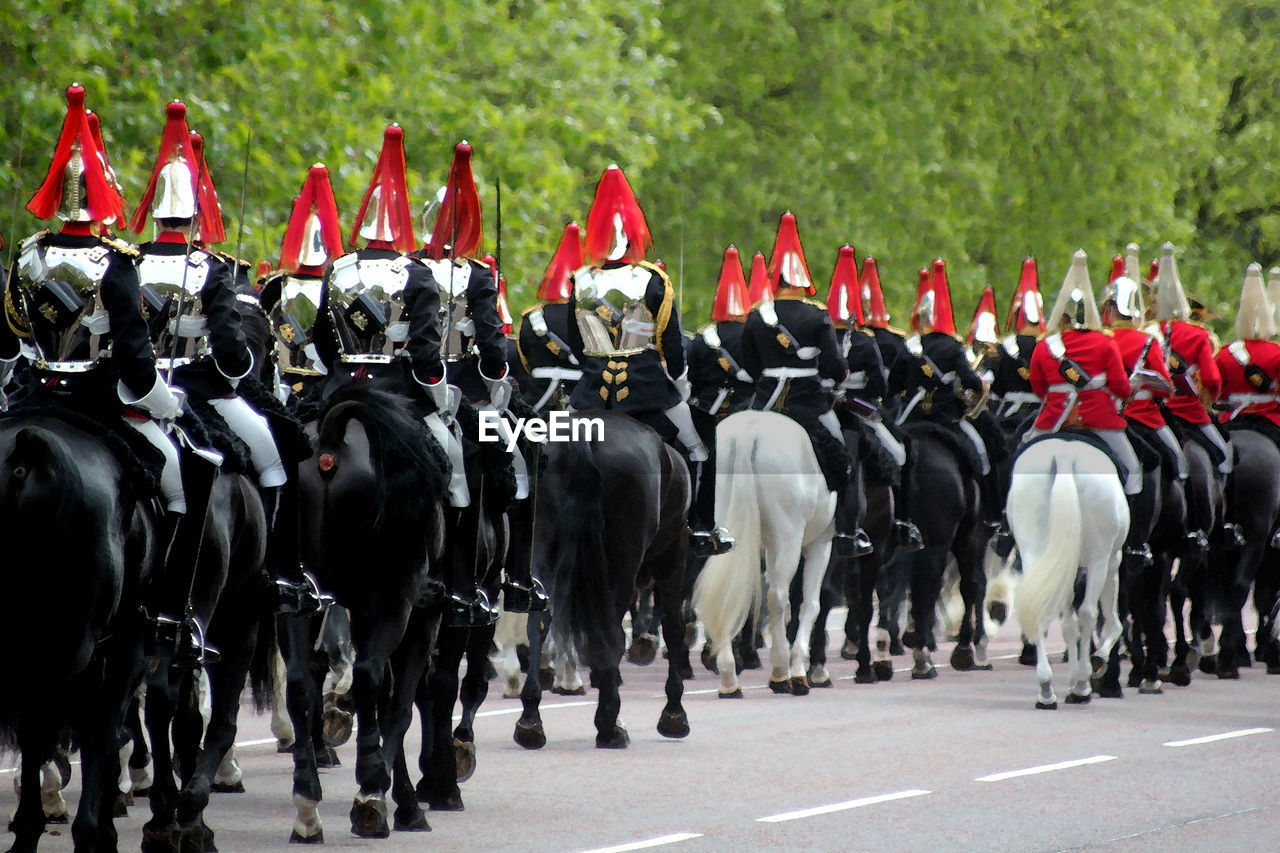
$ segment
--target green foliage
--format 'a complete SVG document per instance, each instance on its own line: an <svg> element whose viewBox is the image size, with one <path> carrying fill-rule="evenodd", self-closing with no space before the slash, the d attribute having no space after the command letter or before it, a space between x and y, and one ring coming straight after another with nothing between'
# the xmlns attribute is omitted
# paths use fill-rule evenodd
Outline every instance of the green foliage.
<svg viewBox="0 0 1280 853"><path fill-rule="evenodd" d="M780 213L796 213L811 270L823 285L842 242L878 257L892 312L901 320L914 292L915 270L938 255L948 260L961 326L989 281L1007 305L1024 254L1039 257L1043 287L1051 298L1076 247L1088 251L1098 285L1112 255L1132 240L1151 258L1166 239L1176 243L1186 286L1228 316L1248 262L1280 263L1280 175L1269 157L1280 137L1280 74L1269 56L1280 32L1280 0L1190 0L1181 4L1087 0L950 2L767 0L608 3L586 0L366 4L297 0L282 8L227 0L59 3L13 0L0 13L0 96L0 234L17 240L37 226L21 208L43 177L64 110L63 88L79 80L102 119L109 155L130 201L137 199L153 164L167 99L184 98L192 128L202 131L234 245L246 145L252 133L244 218L244 256L276 258L291 202L312 162L328 164L346 228L368 183L386 122L405 127L411 192L420 205L445 181L454 143L469 139L485 212L488 250L494 248L494 181L503 186L503 261L514 311L529 303L565 221L584 222L597 178L609 162L622 164L648 215L657 252L682 288L687 324L706 317L723 247L769 252Z"/></svg>

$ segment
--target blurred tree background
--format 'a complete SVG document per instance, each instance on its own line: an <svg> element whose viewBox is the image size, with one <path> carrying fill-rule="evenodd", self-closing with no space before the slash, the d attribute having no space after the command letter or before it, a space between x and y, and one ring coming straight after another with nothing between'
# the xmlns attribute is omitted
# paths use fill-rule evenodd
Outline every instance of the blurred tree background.
<svg viewBox="0 0 1280 853"><path fill-rule="evenodd" d="M346 230L371 175L387 122L404 126L411 192L419 208L446 179L454 143L469 139L485 214L487 250L495 248L495 181L502 181L502 260L515 312L528 305L566 221L585 222L597 179L611 161L623 166L646 212L659 256L682 287L687 326L706 318L723 248L769 252L780 213L795 212L811 270L824 287L841 243L878 258L891 309L904 322L918 268L937 256L948 260L959 326L966 325L983 285L994 284L1003 312L1026 254L1039 258L1043 289L1054 294L1075 248L1086 249L1099 288L1112 256L1132 240L1152 259L1165 239L1176 243L1185 286L1229 317L1247 263L1280 263L1280 174L1271 158L1280 135L1280 73L1270 55L1280 33L1280 0L1190 0L1172 5L1130 0L816 2L812 0L633 0L512 0L386 4L299 0L280 6L232 1L12 0L1 10L0 233L11 243L42 226L22 209L43 178L65 112L64 87L79 81L101 117L109 157L131 203L141 194L154 161L168 99L186 100L190 126L202 132L234 249L245 155L244 257L276 260L291 202L313 161L328 164Z"/></svg>

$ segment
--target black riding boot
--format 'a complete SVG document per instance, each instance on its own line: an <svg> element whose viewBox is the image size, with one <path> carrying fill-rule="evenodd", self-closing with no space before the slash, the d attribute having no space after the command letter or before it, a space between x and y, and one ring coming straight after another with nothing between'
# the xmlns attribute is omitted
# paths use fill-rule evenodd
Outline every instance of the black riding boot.
<svg viewBox="0 0 1280 853"><path fill-rule="evenodd" d="M833 543L837 555L843 557L860 557L870 555L874 550L873 544L859 522L865 514L865 501L861 484L861 471L859 466L854 468L853 473L845 489L838 494L834 520L835 532Z"/></svg>
<svg viewBox="0 0 1280 853"><path fill-rule="evenodd" d="M500 615L498 608L490 602L488 595L479 584L475 574L474 559L474 544L469 547L463 547L468 542L474 543L475 530L470 522L474 522L473 514L481 511L478 505L480 497L477 490L473 497L472 507L446 510L448 543L446 547L446 569L450 576L448 603L447 624L454 627L483 627L495 623Z"/></svg>
<svg viewBox="0 0 1280 853"><path fill-rule="evenodd" d="M918 551L924 548L923 537L918 527L910 520L905 498L905 486L899 485L892 488L894 499L895 518L894 523L893 544L896 550L906 553Z"/></svg>
<svg viewBox="0 0 1280 853"><path fill-rule="evenodd" d="M533 577L531 569L532 548L531 535L533 527L533 500L532 495L527 499L515 503L511 509L510 544L508 548L507 561L503 569L505 578L501 588L503 609L511 613L530 613L545 611L549 604L549 598L541 581Z"/></svg>
<svg viewBox="0 0 1280 853"><path fill-rule="evenodd" d="M1125 557L1136 557L1141 559L1144 566L1151 566L1154 561L1154 556L1146 540L1145 533L1149 528L1152 521L1151 516L1152 508L1150 499L1144 500L1144 494L1127 495L1131 518L1130 531L1124 546L1123 553Z"/></svg>
<svg viewBox="0 0 1280 853"><path fill-rule="evenodd" d="M704 557L726 553L734 548L735 540L725 528L716 525L714 520L715 500L715 470L709 461L688 462L692 483L693 494L688 519L691 532L690 547L695 555Z"/></svg>

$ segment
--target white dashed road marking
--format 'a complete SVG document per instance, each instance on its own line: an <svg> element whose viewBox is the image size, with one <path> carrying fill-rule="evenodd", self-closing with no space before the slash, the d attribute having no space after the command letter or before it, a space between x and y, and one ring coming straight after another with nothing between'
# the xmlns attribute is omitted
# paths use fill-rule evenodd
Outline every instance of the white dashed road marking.
<svg viewBox="0 0 1280 853"><path fill-rule="evenodd" d="M701 837L701 833L678 833L638 842L604 848L595 848L583 853L623 853L627 851L639 850L676 843L695 838Z"/></svg>
<svg viewBox="0 0 1280 853"><path fill-rule="evenodd" d="M1018 770L1003 772L975 778L979 782L997 782L1012 778L1034 775L1066 769L1079 766L1094 764L1115 760L1118 756L1108 755L1098 755L1088 758L1061 762Z"/></svg>
<svg viewBox="0 0 1280 853"><path fill-rule="evenodd" d="M1224 740L1231 739L1272 732L1273 728L1253 728L1251 729L1237 730L1220 734L1184 740L1167 742L1162 745L1169 747L1180 747L1204 744Z"/></svg>
<svg viewBox="0 0 1280 853"><path fill-rule="evenodd" d="M806 818L875 804L914 797L930 794L931 790L913 789L889 794L875 796L807 809L788 812L756 819L759 822L767 822L774 823Z"/></svg>

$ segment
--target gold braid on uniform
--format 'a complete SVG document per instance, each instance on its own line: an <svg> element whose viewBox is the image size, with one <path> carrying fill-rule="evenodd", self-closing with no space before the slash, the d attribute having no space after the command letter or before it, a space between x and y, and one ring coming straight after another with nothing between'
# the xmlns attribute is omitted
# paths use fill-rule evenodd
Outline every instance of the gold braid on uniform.
<svg viewBox="0 0 1280 853"><path fill-rule="evenodd" d="M31 333L13 301L12 289L6 285L4 299L5 319L11 331L20 338L31 338Z"/></svg>
<svg viewBox="0 0 1280 853"><path fill-rule="evenodd" d="M665 361L665 356L663 344L663 334L670 320L674 301L674 290L668 275L655 265L641 261L639 265L659 275L664 285L664 292L662 301L655 319L655 335L658 355Z"/></svg>

